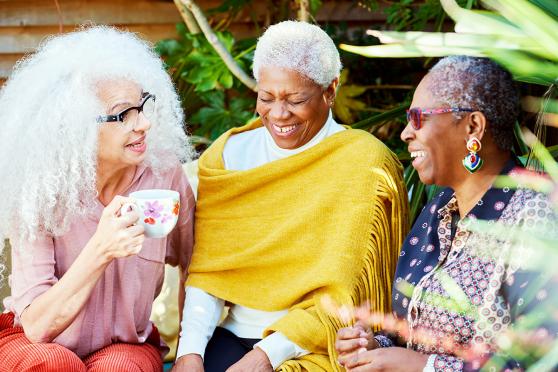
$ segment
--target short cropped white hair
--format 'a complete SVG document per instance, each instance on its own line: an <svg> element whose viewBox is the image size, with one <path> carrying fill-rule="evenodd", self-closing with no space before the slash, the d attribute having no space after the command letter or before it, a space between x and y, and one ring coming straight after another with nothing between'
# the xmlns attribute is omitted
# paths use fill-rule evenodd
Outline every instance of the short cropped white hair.
<svg viewBox="0 0 558 372"><path fill-rule="evenodd" d="M156 111L148 137L149 147L145 162L157 175L183 161L190 161L193 151L183 128L184 120L179 98L161 60L153 51L151 45L131 33L119 31L110 27L99 26L86 28L70 33L53 37L43 42L36 52L19 62L0 93L0 187L2 202L0 209L0 244L5 237L12 240L33 239L39 232L56 236L65 233L72 219L87 212L96 198L97 147L99 128L96 118L106 111L97 94L97 84L104 80L130 80L156 96Z"/></svg>
<svg viewBox="0 0 558 372"><path fill-rule="evenodd" d="M259 82L259 73L262 67L270 66L294 70L307 77L324 88L328 87L334 79L338 77L342 68L339 53L332 39L320 27L305 22L293 21L284 21L269 27L258 40L253 61L253 72L255 79Z"/></svg>

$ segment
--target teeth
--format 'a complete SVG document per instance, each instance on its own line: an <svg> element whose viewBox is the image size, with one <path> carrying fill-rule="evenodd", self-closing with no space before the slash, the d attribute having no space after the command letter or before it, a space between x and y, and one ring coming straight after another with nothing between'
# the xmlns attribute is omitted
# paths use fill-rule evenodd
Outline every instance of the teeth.
<svg viewBox="0 0 558 372"><path fill-rule="evenodd" d="M426 152L424 151L414 151L410 153L411 158L424 157L426 156Z"/></svg>
<svg viewBox="0 0 558 372"><path fill-rule="evenodd" d="M296 125L280 127L274 124L273 125L274 129L279 132L283 133L287 133L293 130L296 126Z"/></svg>

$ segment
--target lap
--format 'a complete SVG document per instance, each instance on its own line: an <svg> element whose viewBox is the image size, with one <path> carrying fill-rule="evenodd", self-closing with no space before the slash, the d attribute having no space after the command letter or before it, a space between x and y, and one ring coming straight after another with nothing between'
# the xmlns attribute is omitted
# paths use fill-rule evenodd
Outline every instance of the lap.
<svg viewBox="0 0 558 372"><path fill-rule="evenodd" d="M228 368L238 361L254 347L252 346L260 340L258 339L244 339L238 337L226 329L219 327L217 327L205 350L204 363L205 372L224 372Z"/></svg>
<svg viewBox="0 0 558 372"><path fill-rule="evenodd" d="M79 372L86 371L86 367L77 355L68 349L60 345L53 343L33 343L28 340L21 327L6 327L5 324L11 314L1 314L0 321L2 325L0 329L0 361L0 372L8 371L37 372L66 371L71 372L75 371ZM13 315L11 318L13 325Z"/></svg>
<svg viewBox="0 0 558 372"><path fill-rule="evenodd" d="M8 371L37 372L64 371L71 372L75 371L80 372L90 371L97 372L105 371L156 372L162 371L162 358L158 348L150 344L136 344L116 343L105 347L91 354L82 360L73 352L61 345L54 343L33 343L26 338L22 327L13 327L13 314L0 314L0 368L0 372Z"/></svg>
<svg viewBox="0 0 558 372"><path fill-rule="evenodd" d="M159 372L163 369L162 365L163 361L158 349L152 345L148 344L138 344L116 343L105 347L95 352L83 359L88 371L95 372L129 371L134 372Z"/></svg>

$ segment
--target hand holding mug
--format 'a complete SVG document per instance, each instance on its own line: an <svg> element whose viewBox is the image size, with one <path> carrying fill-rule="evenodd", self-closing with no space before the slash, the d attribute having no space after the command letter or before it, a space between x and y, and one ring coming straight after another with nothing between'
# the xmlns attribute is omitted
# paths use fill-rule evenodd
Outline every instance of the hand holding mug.
<svg viewBox="0 0 558 372"><path fill-rule="evenodd" d="M92 238L94 245L100 254L108 261L110 261L115 258L126 257L136 254L141 250L144 239L144 226L136 224L139 218L139 213L132 211L123 215L120 212L122 207L131 201L128 197L117 196L104 209L96 231Z"/></svg>

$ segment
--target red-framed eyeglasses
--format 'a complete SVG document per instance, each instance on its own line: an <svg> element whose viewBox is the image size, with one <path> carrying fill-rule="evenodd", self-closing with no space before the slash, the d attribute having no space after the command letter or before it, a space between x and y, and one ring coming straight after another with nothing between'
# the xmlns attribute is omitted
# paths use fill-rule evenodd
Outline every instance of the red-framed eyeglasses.
<svg viewBox="0 0 558 372"><path fill-rule="evenodd" d="M431 115L448 113L465 112L472 112L476 110L471 109L454 107L452 108L425 109L419 108L413 108L406 110L407 116L407 122L410 122L412 126L415 130L419 130L422 126L422 115Z"/></svg>

